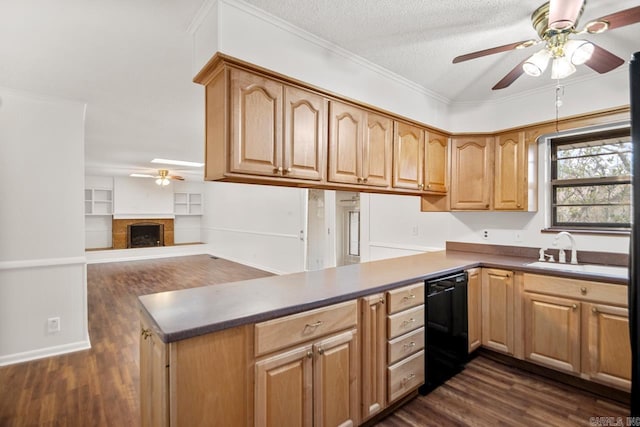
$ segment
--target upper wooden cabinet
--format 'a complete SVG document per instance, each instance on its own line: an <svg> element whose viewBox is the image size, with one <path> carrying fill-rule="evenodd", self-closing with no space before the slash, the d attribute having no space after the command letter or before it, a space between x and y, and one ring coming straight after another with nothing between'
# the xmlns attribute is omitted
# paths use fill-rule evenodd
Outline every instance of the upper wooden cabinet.
<svg viewBox="0 0 640 427"><path fill-rule="evenodd" d="M396 122L393 142L394 150L393 179L393 187L420 191L424 190L424 129L402 122Z"/></svg>
<svg viewBox="0 0 640 427"><path fill-rule="evenodd" d="M393 122L390 118L370 112L366 110L336 101L332 101L329 106L331 110L329 124L330 133L329 148L329 181L340 183L381 187L389 187L391 179L392 146Z"/></svg>
<svg viewBox="0 0 640 427"><path fill-rule="evenodd" d="M221 69L207 85L206 163L205 176L207 180L226 179L231 176L250 176L258 180L268 178L321 181L325 179L327 119L328 101L321 95L276 81L260 75L229 67Z"/></svg>
<svg viewBox="0 0 640 427"><path fill-rule="evenodd" d="M451 210L488 210L491 206L491 189L493 176L492 172L493 152L493 146L494 142L492 137L478 136L465 136L452 138L451 143Z"/></svg>
<svg viewBox="0 0 640 427"><path fill-rule="evenodd" d="M429 131L425 131L425 161L424 186L425 190L435 193L447 193L447 183L448 179L447 175L448 167L448 137L440 133Z"/></svg>
<svg viewBox="0 0 640 427"><path fill-rule="evenodd" d="M495 146L494 189L494 210L521 210L525 208L526 195L527 191L527 162L525 138L524 132L514 132L497 135L495 142Z"/></svg>

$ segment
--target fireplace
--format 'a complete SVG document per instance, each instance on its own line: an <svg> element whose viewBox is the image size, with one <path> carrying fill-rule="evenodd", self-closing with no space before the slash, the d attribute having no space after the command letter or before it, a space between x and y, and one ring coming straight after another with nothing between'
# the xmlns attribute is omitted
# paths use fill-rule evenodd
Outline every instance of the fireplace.
<svg viewBox="0 0 640 427"><path fill-rule="evenodd" d="M149 222L147 223L141 223L131 224L127 226L127 248L133 248L149 247L160 246L164 246L164 225L162 224Z"/></svg>
<svg viewBox="0 0 640 427"><path fill-rule="evenodd" d="M112 248L118 249L164 246L174 246L174 220L166 218L150 218L124 218L112 219ZM153 230L147 227L153 227ZM140 226L139 230L136 229Z"/></svg>

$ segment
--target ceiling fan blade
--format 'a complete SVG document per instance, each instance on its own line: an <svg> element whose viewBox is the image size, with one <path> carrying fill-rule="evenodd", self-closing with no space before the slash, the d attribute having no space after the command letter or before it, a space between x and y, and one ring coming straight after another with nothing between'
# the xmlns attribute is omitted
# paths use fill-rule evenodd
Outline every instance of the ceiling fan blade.
<svg viewBox="0 0 640 427"><path fill-rule="evenodd" d="M594 51L591 57L585 64L597 72L603 74L608 72L622 65L625 61L621 58L615 55L607 50L600 47L594 44Z"/></svg>
<svg viewBox="0 0 640 427"><path fill-rule="evenodd" d="M459 56L453 59L452 63L457 63L493 54L515 49L519 47L528 47L540 42L537 40L527 40L500 46L496 47L482 50Z"/></svg>
<svg viewBox="0 0 640 427"><path fill-rule="evenodd" d="M632 8L620 11L597 19L590 22L606 22L608 25L606 29L609 30L640 22L640 5Z"/></svg>
<svg viewBox="0 0 640 427"><path fill-rule="evenodd" d="M184 177L180 176L175 176L173 175L168 177L171 179L180 181L184 181Z"/></svg>
<svg viewBox="0 0 640 427"><path fill-rule="evenodd" d="M570 28L574 26L579 16L585 0L550 0L549 7L548 27L552 29L559 30Z"/></svg>
<svg viewBox="0 0 640 427"><path fill-rule="evenodd" d="M522 61L504 77L491 89L493 90L497 90L505 88L509 86L518 78L524 73L523 64L527 59Z"/></svg>

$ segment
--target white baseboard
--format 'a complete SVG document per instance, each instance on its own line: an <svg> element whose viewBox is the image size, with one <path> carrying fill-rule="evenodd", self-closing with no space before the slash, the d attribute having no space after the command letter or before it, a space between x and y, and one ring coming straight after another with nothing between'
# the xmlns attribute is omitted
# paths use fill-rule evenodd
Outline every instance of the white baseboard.
<svg viewBox="0 0 640 427"><path fill-rule="evenodd" d="M84 340L82 341L50 347L19 353L1 356L0 357L0 366L4 366L45 358L83 350L87 350L91 348L91 344L89 340Z"/></svg>

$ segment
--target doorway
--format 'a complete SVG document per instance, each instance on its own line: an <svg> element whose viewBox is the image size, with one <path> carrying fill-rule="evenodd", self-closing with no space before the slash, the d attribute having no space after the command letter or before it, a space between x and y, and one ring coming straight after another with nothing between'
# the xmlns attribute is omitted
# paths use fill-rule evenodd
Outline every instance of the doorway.
<svg viewBox="0 0 640 427"><path fill-rule="evenodd" d="M359 263L361 254L360 213L360 198L359 193L338 191L336 194L336 265L339 266Z"/></svg>

